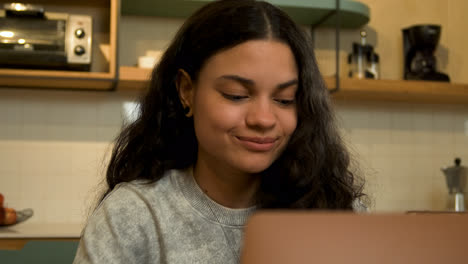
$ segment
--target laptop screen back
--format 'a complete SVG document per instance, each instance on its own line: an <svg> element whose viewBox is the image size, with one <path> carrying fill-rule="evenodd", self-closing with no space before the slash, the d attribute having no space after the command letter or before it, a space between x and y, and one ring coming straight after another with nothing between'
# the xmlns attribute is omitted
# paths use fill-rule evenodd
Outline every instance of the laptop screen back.
<svg viewBox="0 0 468 264"><path fill-rule="evenodd" d="M241 264L300 264L311 263L328 264L357 263L361 264L412 263L430 264L451 263L468 263L468 214L365 214L285 211L259 212L249 220L245 231L241 259Z"/></svg>

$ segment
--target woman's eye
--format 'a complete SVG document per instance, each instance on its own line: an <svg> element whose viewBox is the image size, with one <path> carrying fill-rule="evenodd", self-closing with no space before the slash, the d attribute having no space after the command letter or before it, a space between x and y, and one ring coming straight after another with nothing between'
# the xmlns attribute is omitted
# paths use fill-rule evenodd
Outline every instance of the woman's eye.
<svg viewBox="0 0 468 264"><path fill-rule="evenodd" d="M247 99L248 97L249 96L241 95L237 95L222 93L222 96L229 100L234 101L240 101L244 99Z"/></svg>
<svg viewBox="0 0 468 264"><path fill-rule="evenodd" d="M279 99L275 99L275 101L284 106L289 106L294 104L295 102L295 100Z"/></svg>

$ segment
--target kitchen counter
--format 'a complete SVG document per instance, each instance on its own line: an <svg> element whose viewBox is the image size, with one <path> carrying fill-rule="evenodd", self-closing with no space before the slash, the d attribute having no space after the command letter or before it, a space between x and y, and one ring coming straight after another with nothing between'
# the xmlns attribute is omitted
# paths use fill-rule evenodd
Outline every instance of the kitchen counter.
<svg viewBox="0 0 468 264"><path fill-rule="evenodd" d="M72 241L79 241L80 236L83 225L78 223L31 223L25 222L12 226L0 227L0 250L9 249L16 249L14 250L22 249L28 241L37 240L49 240Z"/></svg>
<svg viewBox="0 0 468 264"><path fill-rule="evenodd" d="M82 224L78 223L72 223L68 224L62 223L31 223L26 222L11 226L6 226L0 227L0 239L11 238L19 238L17 239L26 238L79 238L82 228Z"/></svg>

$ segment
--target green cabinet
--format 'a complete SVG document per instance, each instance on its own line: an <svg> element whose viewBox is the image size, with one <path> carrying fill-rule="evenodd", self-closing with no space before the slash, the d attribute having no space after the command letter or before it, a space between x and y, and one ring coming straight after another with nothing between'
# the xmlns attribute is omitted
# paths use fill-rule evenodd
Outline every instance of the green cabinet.
<svg viewBox="0 0 468 264"><path fill-rule="evenodd" d="M70 264L73 262L79 242L77 241L30 241L20 250L0 250L0 263L5 264Z"/></svg>

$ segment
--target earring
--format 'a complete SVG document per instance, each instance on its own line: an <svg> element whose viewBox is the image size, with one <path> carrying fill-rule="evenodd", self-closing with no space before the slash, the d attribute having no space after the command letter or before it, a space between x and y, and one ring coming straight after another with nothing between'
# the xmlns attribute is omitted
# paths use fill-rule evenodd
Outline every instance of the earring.
<svg viewBox="0 0 468 264"><path fill-rule="evenodd" d="M192 109L189 107L184 107L184 115L187 117L191 117L193 113L192 114Z"/></svg>

